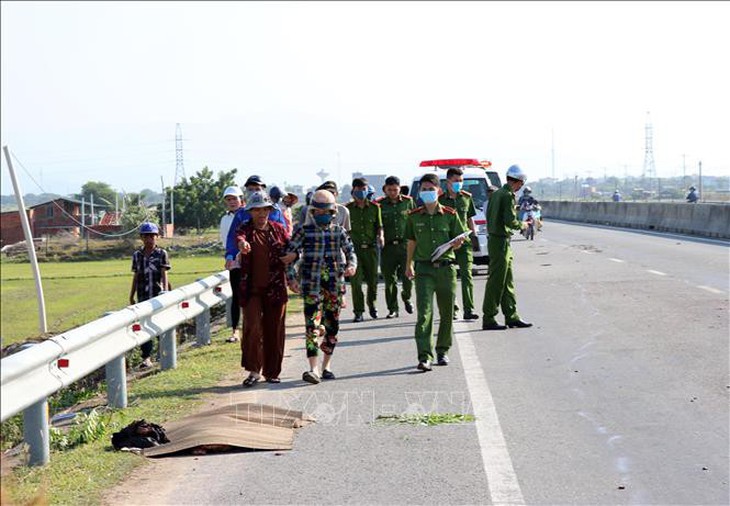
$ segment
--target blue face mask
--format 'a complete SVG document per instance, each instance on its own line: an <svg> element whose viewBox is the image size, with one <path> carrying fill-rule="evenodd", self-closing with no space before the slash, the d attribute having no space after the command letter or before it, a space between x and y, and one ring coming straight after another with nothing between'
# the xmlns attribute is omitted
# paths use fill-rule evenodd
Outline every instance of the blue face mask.
<svg viewBox="0 0 730 506"><path fill-rule="evenodd" d="M420 191L419 194L420 199L426 204L436 203L438 196L436 190L427 190L425 191Z"/></svg>
<svg viewBox="0 0 730 506"><path fill-rule="evenodd" d="M365 190L356 190L352 192L354 198L359 199L361 200L366 198L367 194L367 191Z"/></svg>
<svg viewBox="0 0 730 506"><path fill-rule="evenodd" d="M331 222L332 216L331 214L327 213L328 214L315 215L313 216L316 223L316 224L321 225L327 225Z"/></svg>
<svg viewBox="0 0 730 506"><path fill-rule="evenodd" d="M463 187L463 182L452 182L451 185L454 193L459 193Z"/></svg>

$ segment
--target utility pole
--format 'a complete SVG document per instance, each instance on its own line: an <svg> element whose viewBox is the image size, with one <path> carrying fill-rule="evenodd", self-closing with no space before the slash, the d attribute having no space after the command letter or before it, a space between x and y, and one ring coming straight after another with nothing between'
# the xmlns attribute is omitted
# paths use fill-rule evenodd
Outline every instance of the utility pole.
<svg viewBox="0 0 730 506"><path fill-rule="evenodd" d="M642 186L644 186L644 181L645 177L649 177L649 190L651 191L653 187L652 181L656 178L656 174L653 150L653 127L650 118L650 112L647 111L647 118L645 126L645 154L642 178Z"/></svg>
<svg viewBox="0 0 730 506"><path fill-rule="evenodd" d="M3 148L15 194L18 206L21 223L25 238L28 251L29 258L35 281L38 302L39 318L39 329L42 334L48 333L47 324L44 295L39 267L36 254L31 230L21 190L14 171L9 153L8 145Z"/></svg>
<svg viewBox="0 0 730 506"><path fill-rule="evenodd" d="M166 193L164 185L164 181L162 176L160 176L161 180L161 186L163 199L162 204L162 212L161 221L162 231L162 235L165 236L166 229L165 225L166 203Z"/></svg>
<svg viewBox="0 0 730 506"><path fill-rule="evenodd" d="M699 194L700 192L699 198L700 202L704 201L703 185L702 180L702 163L703 162L699 161L699 185L698 183L699 189Z"/></svg>
<svg viewBox="0 0 730 506"><path fill-rule="evenodd" d="M185 174L183 160L183 149L181 128L180 123L176 123L176 165L175 176L172 189L171 187L171 207L170 211L171 219L171 236L174 236L174 191L179 179L180 180L185 179Z"/></svg>

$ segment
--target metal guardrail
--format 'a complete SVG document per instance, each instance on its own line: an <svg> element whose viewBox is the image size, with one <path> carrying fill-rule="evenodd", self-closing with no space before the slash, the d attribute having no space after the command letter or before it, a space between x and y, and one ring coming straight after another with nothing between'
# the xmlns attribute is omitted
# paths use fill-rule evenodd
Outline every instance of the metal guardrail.
<svg viewBox="0 0 730 506"><path fill-rule="evenodd" d="M126 408L126 353L155 336L160 336L160 362L162 370L176 367L176 345L175 330L178 325L192 318L196 319L196 339L199 344L208 344L210 340L210 308L230 299L231 295L228 270L216 274L107 315L101 318L53 337L39 344L9 356L0 361L0 420L4 421L23 410L25 442L30 446L30 465L43 465L49 461L49 430L47 397L106 365L108 402L112 407Z"/></svg>

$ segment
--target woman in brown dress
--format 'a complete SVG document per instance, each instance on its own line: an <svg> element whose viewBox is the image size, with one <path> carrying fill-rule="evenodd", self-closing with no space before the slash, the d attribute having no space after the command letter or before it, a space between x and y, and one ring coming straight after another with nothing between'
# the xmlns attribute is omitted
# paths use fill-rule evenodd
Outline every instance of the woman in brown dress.
<svg viewBox="0 0 730 506"><path fill-rule="evenodd" d="M240 302L244 313L244 330L241 345L242 353L241 366L250 373L243 383L244 388L253 386L263 378L270 383L279 383L284 351L286 309L287 301L286 266L279 260L288 244L288 233L283 225L267 220L273 205L266 193L262 191L252 193L247 200L246 210L250 212L252 219L237 229L237 243L240 251L239 258L241 266Z"/></svg>

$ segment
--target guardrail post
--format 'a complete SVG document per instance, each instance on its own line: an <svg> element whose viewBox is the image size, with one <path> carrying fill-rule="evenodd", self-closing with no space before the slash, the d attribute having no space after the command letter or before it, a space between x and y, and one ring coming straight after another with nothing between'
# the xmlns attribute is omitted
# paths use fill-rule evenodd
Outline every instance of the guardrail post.
<svg viewBox="0 0 730 506"><path fill-rule="evenodd" d="M107 385L107 401L109 406L116 408L127 408L127 391L126 368L126 356L123 354L108 362L105 366L105 370Z"/></svg>
<svg viewBox="0 0 730 506"><path fill-rule="evenodd" d="M196 341L198 345L207 345L211 344L210 325L210 309L205 309L202 313L195 317L196 333Z"/></svg>
<svg viewBox="0 0 730 506"><path fill-rule="evenodd" d="M175 369L177 365L177 344L176 329L174 328L161 334L159 339L160 361L161 370Z"/></svg>
<svg viewBox="0 0 730 506"><path fill-rule="evenodd" d="M30 449L28 462L30 466L41 466L47 464L50 458L50 444L48 405L47 398L45 398L28 407L23 412L23 421L24 441L28 444Z"/></svg>

